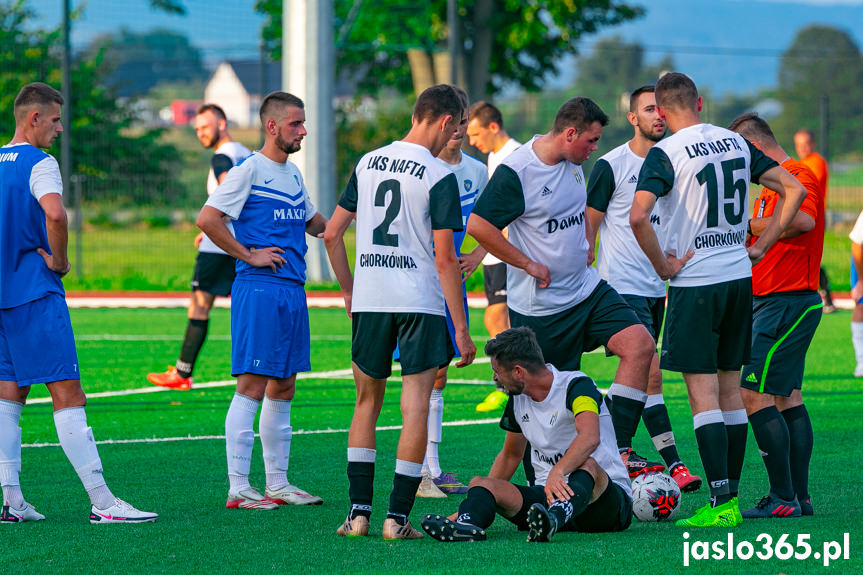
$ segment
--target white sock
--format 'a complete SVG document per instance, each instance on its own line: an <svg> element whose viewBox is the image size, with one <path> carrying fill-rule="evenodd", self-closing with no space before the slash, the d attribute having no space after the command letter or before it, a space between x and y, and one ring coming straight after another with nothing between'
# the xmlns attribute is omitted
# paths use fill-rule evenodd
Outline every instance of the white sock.
<svg viewBox="0 0 863 575"><path fill-rule="evenodd" d="M249 476L254 439L253 424L260 402L236 392L231 402L225 421L227 464L230 492L235 493L250 488Z"/></svg>
<svg viewBox="0 0 863 575"><path fill-rule="evenodd" d="M851 322L852 340L854 350L857 364L859 367L863 368L863 322Z"/></svg>
<svg viewBox="0 0 863 575"><path fill-rule="evenodd" d="M21 491L19 478L21 469L21 430L19 426L19 422L23 404L14 401L0 400L0 486L2 486L3 502L16 508L21 508L25 502Z"/></svg>
<svg viewBox="0 0 863 575"><path fill-rule="evenodd" d="M441 442L442 436L442 421L444 404L444 400L442 396L442 390L437 389L433 389L429 402L429 413L427 423L427 430L428 434L427 447L423 465L423 470L428 472L433 477L439 477L442 473L439 460L438 451L438 447Z"/></svg>
<svg viewBox="0 0 863 575"><path fill-rule="evenodd" d="M108 488L104 479L102 467L92 430L87 424L85 411L83 406L64 409L54 412L54 419L59 441L63 450L79 477L90 498L92 505L99 509L105 509L113 505L115 498Z"/></svg>
<svg viewBox="0 0 863 575"><path fill-rule="evenodd" d="M286 474L288 469L292 431L290 419L291 400L277 400L265 397L262 404L261 415L259 421L259 430L263 451L267 489L275 491L289 485Z"/></svg>

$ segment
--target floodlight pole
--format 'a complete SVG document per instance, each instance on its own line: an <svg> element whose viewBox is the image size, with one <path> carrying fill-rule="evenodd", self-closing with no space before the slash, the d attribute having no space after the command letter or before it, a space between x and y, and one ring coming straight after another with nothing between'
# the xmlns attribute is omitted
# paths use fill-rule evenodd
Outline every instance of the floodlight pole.
<svg viewBox="0 0 863 575"><path fill-rule="evenodd" d="M304 140L302 150L289 158L299 167L312 200L319 212L328 218L332 215L336 204L335 163L335 135L333 102L335 77L333 25L334 15L332 0L285 0L283 4L282 67L282 89L304 99L308 135ZM332 275L322 241L309 238L306 258L308 279L313 281L332 280Z"/></svg>
<svg viewBox="0 0 863 575"><path fill-rule="evenodd" d="M62 40L63 44L61 67L61 91L64 101L61 113L61 117L64 133L60 139L61 153L60 170L66 197L71 197L68 192L72 191L73 208L74 212L75 250L74 267L76 276L80 279L82 275L82 236L81 183L76 181L73 186L71 175L72 158L71 145L72 128L71 123L72 100L71 79L71 42L70 38L71 26L70 20L71 0L63 0Z"/></svg>

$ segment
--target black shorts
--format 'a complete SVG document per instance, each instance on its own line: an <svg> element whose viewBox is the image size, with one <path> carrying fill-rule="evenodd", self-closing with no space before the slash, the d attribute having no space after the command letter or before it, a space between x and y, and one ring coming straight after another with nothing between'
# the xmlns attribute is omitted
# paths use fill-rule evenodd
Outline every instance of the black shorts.
<svg viewBox="0 0 863 575"><path fill-rule="evenodd" d="M193 291L200 290L218 296L229 296L235 276L235 260L231 255L203 252L198 252L191 285Z"/></svg>
<svg viewBox="0 0 863 575"><path fill-rule="evenodd" d="M618 485L609 479L608 486L598 499L589 505L579 516L571 518L564 526L563 531L592 532L613 532L625 530L630 526L633 513L631 497ZM547 504L543 485L529 486L515 485L523 497L523 504L517 514L507 520L514 524L520 531L528 530L527 513L533 503Z"/></svg>
<svg viewBox="0 0 863 575"><path fill-rule="evenodd" d="M646 328L655 341L658 342L661 331L665 313L665 297L651 297L626 294L620 294L621 298L630 306L639 320ZM611 351L606 350L606 356L610 357L614 355Z"/></svg>
<svg viewBox="0 0 863 575"><path fill-rule="evenodd" d="M780 293L754 298L751 361L745 365L741 372L741 387L758 392L787 397L795 390L802 387L806 353L821 319L823 303L817 291Z"/></svg>
<svg viewBox="0 0 863 575"><path fill-rule="evenodd" d="M668 310L660 357L661 369L685 373L715 373L719 370L728 371L737 371L750 360L752 321L752 283L750 277L711 285L692 287L670 287L668 295Z"/></svg>
<svg viewBox="0 0 863 575"><path fill-rule="evenodd" d="M526 316L509 309L511 327L528 326L534 331L546 362L553 364L560 371L580 370L581 354L607 344L611 337L630 326L641 324L634 312L614 289L602 279L593 292L582 302L566 310L546 316Z"/></svg>
<svg viewBox="0 0 863 575"><path fill-rule="evenodd" d="M420 313L358 312L352 314L352 360L367 375L376 379L387 379L392 373L393 352L397 341L399 346L401 370L402 375L409 375L448 365L455 353L447 328L445 316Z"/></svg>
<svg viewBox="0 0 863 575"><path fill-rule="evenodd" d="M483 266L484 288L485 294L489 305L502 303L506 303L507 297L506 285L507 275L507 265L503 263Z"/></svg>

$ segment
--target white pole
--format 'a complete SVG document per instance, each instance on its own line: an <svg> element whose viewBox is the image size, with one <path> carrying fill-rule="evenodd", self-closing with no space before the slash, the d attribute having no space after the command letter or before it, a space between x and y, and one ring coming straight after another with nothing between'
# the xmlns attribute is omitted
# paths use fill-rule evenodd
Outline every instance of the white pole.
<svg viewBox="0 0 863 575"><path fill-rule="evenodd" d="M283 90L299 97L305 102L307 136L300 151L290 158L300 169L313 203L323 215L329 218L334 210L336 201L335 178L335 135L333 102L335 75L333 28L334 17L332 0L284 0L283 5L282 70ZM332 280L332 275L322 240L307 238L309 248L306 256L308 280L313 281Z"/></svg>

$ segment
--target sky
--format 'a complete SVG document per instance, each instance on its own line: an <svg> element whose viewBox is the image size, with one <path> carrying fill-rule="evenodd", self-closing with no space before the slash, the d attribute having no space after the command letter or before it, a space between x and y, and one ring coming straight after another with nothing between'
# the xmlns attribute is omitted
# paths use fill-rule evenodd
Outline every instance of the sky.
<svg viewBox="0 0 863 575"><path fill-rule="evenodd" d="M627 0L648 8L644 18L599 32L583 39L580 51L587 54L599 38L618 35L628 42L637 41L645 46L647 62L655 62L668 53L672 54L677 70L689 74L700 87L707 86L717 95L747 94L775 86L782 52L790 46L797 30L811 24L829 24L847 31L859 46L863 47L863 0ZM194 44L203 50L205 59L211 66L226 57L252 57L256 55L263 18L253 11L254 0L232 0L225 2L206 0L183 0L189 14L182 17L152 11L147 0L87 0L81 19L73 23L72 41L75 46L83 46L95 35L109 33L123 27L140 32L156 27L170 28L186 33ZM59 24L62 0L30 0L30 4L41 16L46 25ZM551 83L557 86L569 86L575 75L574 61L562 62L563 73ZM364 2L363 9L373 7L375 2ZM72 0L73 9L81 5L80 1Z"/></svg>

